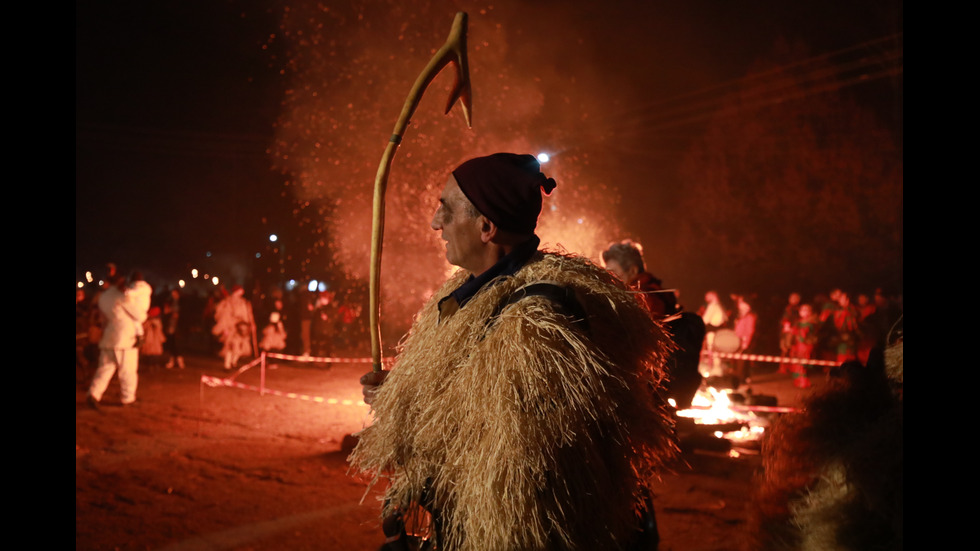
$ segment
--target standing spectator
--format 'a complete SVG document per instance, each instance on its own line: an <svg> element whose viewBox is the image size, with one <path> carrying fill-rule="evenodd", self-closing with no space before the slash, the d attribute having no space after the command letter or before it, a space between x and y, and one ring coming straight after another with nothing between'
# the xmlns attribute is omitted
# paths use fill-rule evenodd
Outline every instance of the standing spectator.
<svg viewBox="0 0 980 551"><path fill-rule="evenodd" d="M739 354L749 354L753 351L754 340L757 322L757 315L752 309L748 301L743 297L739 297L737 303L737 316L734 325L734 330L736 335L739 339ZM752 362L742 358L735 359L735 376L738 378L739 384L751 382L751 372Z"/></svg>
<svg viewBox="0 0 980 551"><path fill-rule="evenodd" d="M262 328L262 337L258 347L264 352L282 352L286 346L287 333L280 312L274 311L269 314L268 323ZM269 367L275 367L273 364Z"/></svg>
<svg viewBox="0 0 980 551"><path fill-rule="evenodd" d="M902 313L900 309L895 307L885 294L882 289L876 289L874 296L874 311L867 315L860 325L862 346L859 350L859 359L866 364L869 359L867 355L875 347L884 349L889 343L888 336Z"/></svg>
<svg viewBox="0 0 980 551"><path fill-rule="evenodd" d="M867 294L862 293L857 296L857 308L859 319L859 323L864 322L866 318L875 312L876 307Z"/></svg>
<svg viewBox="0 0 980 551"><path fill-rule="evenodd" d="M832 321L838 338L836 350L836 361L843 363L857 358L857 345L860 335L857 309L851 304L849 295L842 291L838 296L838 308L832 313Z"/></svg>
<svg viewBox="0 0 980 551"><path fill-rule="evenodd" d="M728 317L716 291L710 290L705 295L705 303L702 307L700 312L705 325L706 335L705 350L712 350L714 334L720 329L724 328L728 321Z"/></svg>
<svg viewBox="0 0 980 551"><path fill-rule="evenodd" d="M86 349L86 356L90 363L95 364L99 363L100 349L99 345L103 334L106 321L98 306L98 302L102 294L110 287L116 273L116 269L114 264L110 263L107 266L107 274L105 278L100 281L99 286L93 295L88 307L89 317L88 329L89 337L89 343Z"/></svg>
<svg viewBox="0 0 980 551"><path fill-rule="evenodd" d="M637 293L639 301L647 307L657 321L663 321L669 329L677 348L668 359L669 381L666 386L668 396L674 400L678 409L688 408L702 381L702 377L698 369L705 333L703 319L692 312L683 312L674 291L662 289L662 281L646 270L641 245L630 240L625 240L609 246L601 255L606 268Z"/></svg>
<svg viewBox="0 0 980 551"><path fill-rule="evenodd" d="M817 303L819 310L818 316L820 323L818 334L818 341L815 350L817 358L831 361L836 360L838 346L840 342L840 337L833 320L835 312L840 308L839 299L842 291L838 288L833 288L829 294L820 296Z"/></svg>
<svg viewBox="0 0 980 551"><path fill-rule="evenodd" d="M334 341L337 331L339 317L335 301L335 291L325 290L320 293L315 306L311 327L312 352L314 356L321 358L331 357L334 349Z"/></svg>
<svg viewBox="0 0 980 551"><path fill-rule="evenodd" d="M285 351L288 345L288 338L289 332L288 328L289 324L289 318L283 297L278 297L273 300L272 304L272 308L269 313L270 320L272 314L278 314L279 319L285 333L283 336L284 340L283 348L279 351Z"/></svg>
<svg viewBox="0 0 980 551"><path fill-rule="evenodd" d="M164 346L166 339L163 327L162 312L158 306L153 306L149 308L147 318L143 324L143 338L140 349L141 361L145 359L152 362L157 365L164 352Z"/></svg>
<svg viewBox="0 0 980 551"><path fill-rule="evenodd" d="M301 293L300 306L300 334L302 345L302 356L307 357L311 356L312 352L312 328L316 304L316 299L311 297L313 296L312 292Z"/></svg>
<svg viewBox="0 0 980 551"><path fill-rule="evenodd" d="M224 362L224 370L230 370L235 368L242 357L254 354L253 344L256 334L255 324L252 307L249 301L244 298L244 288L240 285L235 285L230 295L220 302L215 309L215 323L212 333L217 336L223 346L221 352Z"/></svg>
<svg viewBox="0 0 980 551"><path fill-rule="evenodd" d="M165 300L163 310L163 320L164 330L166 337L165 346L165 350L169 357L165 366L168 369L172 369L175 365L181 369L185 368L184 360L180 352L179 339L182 337L178 334L181 327L181 306L180 302L181 296L179 289L175 288L170 291L169 297Z"/></svg>
<svg viewBox="0 0 980 551"><path fill-rule="evenodd" d="M111 285L99 296L98 307L105 321L102 337L99 344L100 349L99 364L91 382L88 395L88 403L97 410L102 398L113 376L118 372L121 394L121 402L124 407L135 403L138 381L137 374L138 368L137 327L146 316L146 312L139 312L134 304L126 296L126 278L117 273L110 281Z"/></svg>
<svg viewBox="0 0 980 551"><path fill-rule="evenodd" d="M782 357L788 357L793 338L792 333L794 324L799 318L799 313L801 298L799 293L793 292L789 296L780 321L780 335L779 344ZM780 363L779 373L786 373L791 371L791 364Z"/></svg>
<svg viewBox="0 0 980 551"><path fill-rule="evenodd" d="M346 354L354 351L359 341L360 334L359 329L359 322L363 309L362 305L354 301L353 294L349 291L345 294L346 298L338 307L337 312L339 319L339 333L342 352Z"/></svg>
<svg viewBox="0 0 980 551"><path fill-rule="evenodd" d="M793 324L791 334L791 343L789 354L791 358L808 360L813 358L814 347L817 341L817 334L819 326L819 321L810 304L800 304L798 318ZM798 388L809 388L810 382L807 373L807 365L799 363L793 363L790 368L793 378L794 385Z"/></svg>
<svg viewBox="0 0 980 551"><path fill-rule="evenodd" d="M217 308L220 303L228 298L229 294L224 285L212 289L208 296L201 314L201 319L204 326L211 335L218 337L210 340L210 348L212 352L220 354L220 350L223 345L221 338L221 331L216 328L216 323Z"/></svg>
<svg viewBox="0 0 980 551"><path fill-rule="evenodd" d="M646 270L645 264L642 256L642 248L639 244L629 240L610 245L601 255L606 268L619 278L631 289L639 293L639 298L650 310L658 320L679 312L676 296L673 291L665 291L662 286L662 281Z"/></svg>

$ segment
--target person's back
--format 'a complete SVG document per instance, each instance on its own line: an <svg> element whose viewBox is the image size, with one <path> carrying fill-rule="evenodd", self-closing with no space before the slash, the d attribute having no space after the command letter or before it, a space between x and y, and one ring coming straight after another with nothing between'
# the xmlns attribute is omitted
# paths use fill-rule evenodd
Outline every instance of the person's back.
<svg viewBox="0 0 980 551"><path fill-rule="evenodd" d="M146 281L140 280L134 280L127 289L126 293L130 300L133 304L136 311L144 313L148 312L151 306L153 290L151 286Z"/></svg>
<svg viewBox="0 0 980 551"><path fill-rule="evenodd" d="M114 374L118 373L120 388L120 403L125 406L135 403L138 380L137 374L139 353L137 339L141 316L134 311L134 306L125 293L125 279L117 274L110 285L98 298L98 307L106 322L100 343L99 364L89 386L88 402L92 407L97 408Z"/></svg>
<svg viewBox="0 0 980 551"><path fill-rule="evenodd" d="M102 337L100 343L100 348L109 349L135 348L141 322L133 305L127 298L125 293L117 284L105 290L98 298L98 307L105 321Z"/></svg>
<svg viewBox="0 0 980 551"><path fill-rule="evenodd" d="M448 318L439 316L438 300L465 281L465 273L456 273L422 310L375 402L376 422L363 432L352 460L362 469L378 472L398 463L404 470L388 497L393 503L426 502L441 514L449 549L530 549L565 548L573 541L582 549L608 548L614 541L623 546L635 523L636 492L675 451L672 423L664 405L653 393L665 375L663 362L669 340L635 298L600 268L581 259L541 253L516 274L488 286ZM545 281L570 289L586 315L569 314L546 297L534 296L512 301L524 286ZM440 490L428 498L418 493L428 479L438 480ZM487 480L498 490L486 491Z"/></svg>
<svg viewBox="0 0 980 551"><path fill-rule="evenodd" d="M229 370L235 367L240 358L253 353L253 342L256 330L250 302L244 298L244 290L241 285L235 285L231 293L216 306L215 313L215 324L211 331L222 344L221 354L224 360L224 369Z"/></svg>

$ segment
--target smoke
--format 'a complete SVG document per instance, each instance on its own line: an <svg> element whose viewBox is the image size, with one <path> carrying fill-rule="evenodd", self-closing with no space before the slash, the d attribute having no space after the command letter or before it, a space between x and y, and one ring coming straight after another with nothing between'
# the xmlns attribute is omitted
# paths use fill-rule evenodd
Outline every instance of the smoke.
<svg viewBox="0 0 980 551"><path fill-rule="evenodd" d="M548 152L553 158L542 170L558 181L558 188L545 201L538 231L545 245L597 259L605 243L622 237L614 213L620 197L613 183L591 175L592 155L575 144L593 131L594 114L601 110L603 94L589 89L602 78L569 71L576 56L588 54L535 32L533 20L502 12L487 3L463 8L469 15L468 45L473 85L473 129L467 128L458 106L442 115L454 77L451 65L430 85L395 156L388 183L382 271L382 317L391 327L384 332L386 340L397 339L421 304L450 273L438 235L428 227L450 170L467 158L502 151L529 153ZM289 81L271 152L297 204L297 217L321 237L307 253L310 259L326 255L342 277L365 282L369 269L373 185L381 157L410 87L432 55L445 41L455 14L441 2L413 2L409 8L396 1L350 3L298 2L283 8L279 37L287 57L285 76ZM551 19L548 28L569 28Z"/></svg>

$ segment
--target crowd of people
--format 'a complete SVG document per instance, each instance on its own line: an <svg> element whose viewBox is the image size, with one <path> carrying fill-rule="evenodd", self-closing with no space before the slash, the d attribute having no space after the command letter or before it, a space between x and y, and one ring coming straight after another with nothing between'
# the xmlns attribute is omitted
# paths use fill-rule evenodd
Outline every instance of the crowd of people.
<svg viewBox="0 0 980 551"><path fill-rule="evenodd" d="M248 294L242 285L216 286L207 292L189 291L176 287L153 289L138 271L127 276L120 273L114 264L109 264L104 275L93 289L76 288L76 377L79 382L89 380L99 364L102 339L109 319L98 303L105 290L113 287L116 278L122 278L128 300L127 307L137 313L131 323L134 336L134 356L138 365L147 368L184 369L186 352L220 357L226 370L233 370L263 352L320 358L335 357L339 354L366 354L363 344L367 338L366 320L362 318L363 306L353 290L340 294L334 290L315 291L297 290L285 292L277 288L267 293L255 288Z"/></svg>
<svg viewBox="0 0 980 551"><path fill-rule="evenodd" d="M239 284L229 290L219 285L204 297L175 287L154 291L138 271L131 273L124 290L140 320L133 328L139 365L184 369L184 348L219 356L228 371L262 352L281 353L313 358L328 358L340 355L363 355L367 334L362 302L346 292L342 301L335 290L254 292L251 300ZM641 244L627 240L611 244L602 254L602 265L633 289L655 317L659 317L689 349L700 348L700 374L731 376L737 385L751 381L753 362L739 359L723 362L709 352L776 355L775 346L759 348L760 332L773 330L775 313L771 307L761 319L754 305L758 295L731 293L723 301L718 291L708 291L698 309L686 313L673 289L664 289L662 281L646 269ZM799 292L790 293L778 314L778 337L769 340L778 346L778 356L795 360L818 360L839 363L851 360L867 362L869 351L883 341L902 312L901 296L887 296L882 289L854 295L839 288L815 295L805 301ZM83 289L76 290L76 365L80 380L91 378L100 362L100 345L107 320L97 303L119 273L110 263L101 286L93 294ZM799 388L809 387L811 366L795 361L781 362L777 371L790 374ZM685 395L700 384L701 377L683 375L676 365L671 379L684 388L680 403L686 403ZM697 314L704 326L692 328L678 321L680 314ZM689 342L699 337L699 347Z"/></svg>
<svg viewBox="0 0 980 551"><path fill-rule="evenodd" d="M790 293L778 314L778 329L771 323L760 323L759 314L753 306L756 301L755 295L731 294L729 303L723 302L717 291L708 291L698 311L706 325L705 351L725 352L739 354L758 354L777 355L776 350L758 350L760 330L776 330L779 356L793 360L815 360L839 364L852 360L866 363L873 347L884 345L890 331L903 313L902 296L889 296L880 288L869 294L853 294L836 287L827 293L818 293L806 301L798 291ZM797 387L805 388L810 385L807 363L787 360L779 365L778 372L791 374ZM722 366L720 375L732 375L740 383L751 379L751 362L736 360ZM715 358L713 367L717 369L721 363Z"/></svg>
<svg viewBox="0 0 980 551"><path fill-rule="evenodd" d="M140 321L133 325L137 365L184 369L184 349L218 355L228 371L262 352L281 353L313 358L327 358L350 354L361 355L368 335L361 302L348 292L341 301L336 290L252 292L258 298L249 300L242 285L235 285L229 290L219 285L204 297L175 287L154 291L138 271L131 273L123 289ZM649 310L670 326L672 332L690 351L699 348L700 374L731 376L736 385L751 382L752 362L741 358L723 362L709 352L777 355L775 347L759 349L760 331L770 331L775 314L770 307L762 321L754 306L757 295L731 293L724 301L716 290L706 292L703 303L693 312L685 312L674 289L664 289L662 281L646 269L641 244L627 240L611 244L602 254L602 265L633 289ZM816 294L805 301L799 292L790 293L778 316L778 356L794 360L818 360L840 363L850 360L866 362L871 348L882 343L902 312L901 296L887 296L882 289L856 295L834 288L827 294ZM102 294L120 274L110 263L101 286L92 294L83 289L76 290L76 366L80 379L91 379L100 363L100 346L107 320L98 303ZM703 379L674 365L670 381L679 388L680 404L685 404ZM799 388L809 387L812 366L795 361L781 362L777 371L790 374ZM703 323L703 328L679 322L680 314L696 314Z"/></svg>

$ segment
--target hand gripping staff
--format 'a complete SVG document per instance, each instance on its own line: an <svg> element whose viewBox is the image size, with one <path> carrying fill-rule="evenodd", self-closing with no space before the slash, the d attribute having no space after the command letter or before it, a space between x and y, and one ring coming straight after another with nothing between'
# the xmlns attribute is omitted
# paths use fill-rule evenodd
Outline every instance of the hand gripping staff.
<svg viewBox="0 0 980 551"><path fill-rule="evenodd" d="M471 128L471 91L466 46L467 13L457 12L449 36L445 44L438 50L418 77L405 102L381 161L375 181L373 205L371 262L370 271L370 329L372 349L373 371L378 372L382 370L380 320L380 269L384 222L385 193L392 160L403 134L427 87L445 66L451 62L456 66L455 82L445 110L447 115L458 98L467 126Z"/></svg>

